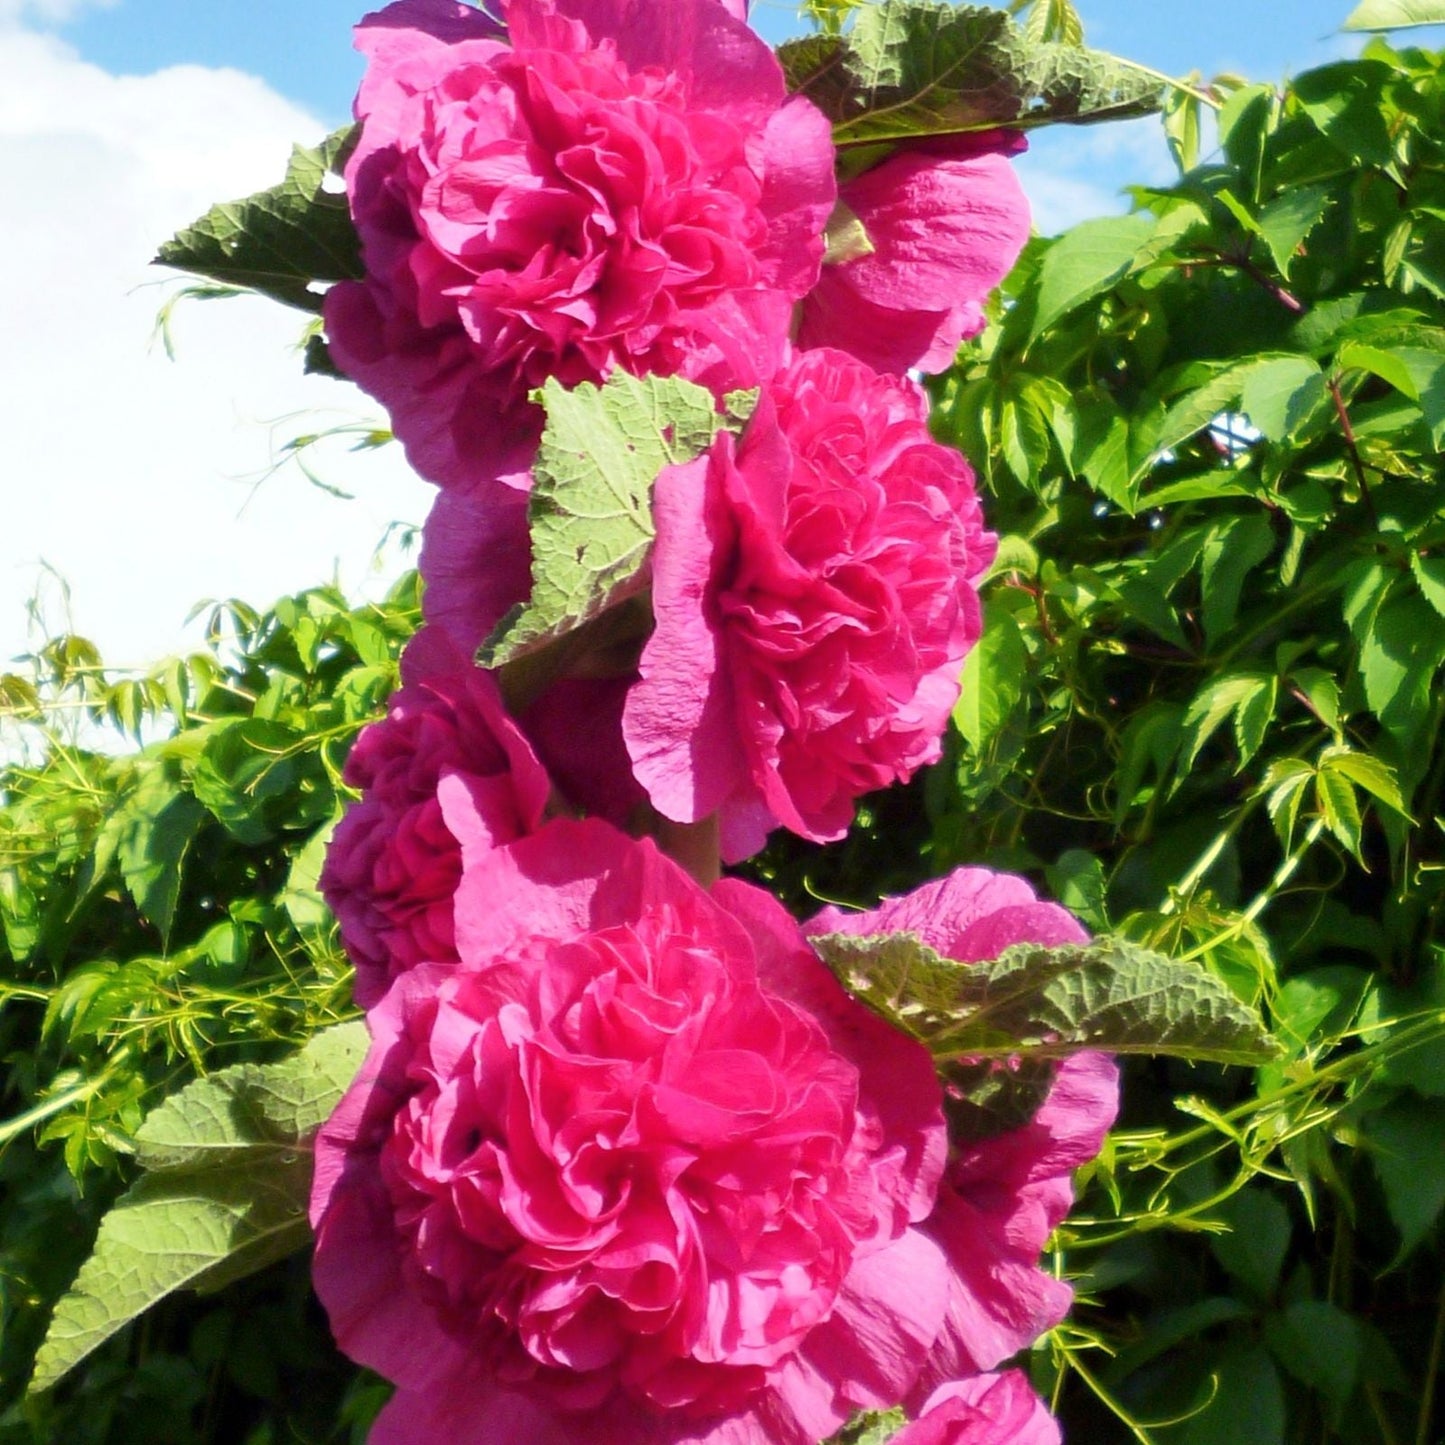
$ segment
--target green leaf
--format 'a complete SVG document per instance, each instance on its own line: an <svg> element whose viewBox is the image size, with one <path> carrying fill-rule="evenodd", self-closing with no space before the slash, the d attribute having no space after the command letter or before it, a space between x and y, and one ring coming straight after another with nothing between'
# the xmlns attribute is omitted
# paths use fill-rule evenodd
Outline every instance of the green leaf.
<svg viewBox="0 0 1445 1445"><path fill-rule="evenodd" d="M319 313L324 293L311 283L358 278L364 274L358 241L344 193L324 189L326 175L339 171L355 127L337 131L315 149L294 148L282 183L241 201L219 204L159 248L157 263L198 274L225 284L251 289L286 304Z"/></svg>
<svg viewBox="0 0 1445 1445"><path fill-rule="evenodd" d="M1371 755L1357 752L1343 745L1328 747L1320 757L1320 772L1334 771L1342 775L1407 820L1409 815L1393 769L1383 761Z"/></svg>
<svg viewBox="0 0 1445 1445"><path fill-rule="evenodd" d="M1357 342L1348 342L1339 348L1335 358L1336 366L1342 370L1354 368L1366 371L1382 379L1413 401L1419 401L1419 385L1412 367L1392 350Z"/></svg>
<svg viewBox="0 0 1445 1445"><path fill-rule="evenodd" d="M1292 1233L1292 1227L1287 1207L1275 1196L1257 1188L1247 1188L1235 1195L1222 1206L1219 1213L1229 1230L1213 1237L1209 1246L1223 1268L1257 1300L1267 1301L1275 1294Z"/></svg>
<svg viewBox="0 0 1445 1445"><path fill-rule="evenodd" d="M821 935L811 941L843 985L881 1015L925 1043L941 1061L1061 1058L1087 1047L1119 1053L1164 1054L1223 1063L1259 1063L1275 1056L1276 1050L1257 1017L1208 971L1111 937L1055 948L1021 943L992 960L957 964L907 933L883 936Z"/></svg>
<svg viewBox="0 0 1445 1445"><path fill-rule="evenodd" d="M1250 572L1273 553L1276 541L1268 513L1255 511L1244 516L1229 518L1212 527L1205 542L1200 561L1200 579L1202 599L1202 621L1207 644L1212 648L1233 629L1245 581Z"/></svg>
<svg viewBox="0 0 1445 1445"><path fill-rule="evenodd" d="M1084 33L1082 21L1071 0L1031 0L1023 27L1026 38L1035 43L1059 42L1066 45L1077 46L1083 43Z"/></svg>
<svg viewBox="0 0 1445 1445"><path fill-rule="evenodd" d="M1445 0L1363 0L1345 21L1343 28L1347 30L1390 30L1445 22Z"/></svg>
<svg viewBox="0 0 1445 1445"><path fill-rule="evenodd" d="M532 550L532 590L530 600L507 614L481 648L478 661L491 668L536 652L636 594L646 585L645 568L655 532L651 508L652 489L662 469L698 458L722 429L740 430L756 399L755 392L730 398L730 415L719 413L711 393L681 378L635 377L618 370L600 386L584 383L569 391L551 377L535 395L548 414L533 472L529 511Z"/></svg>
<svg viewBox="0 0 1445 1445"><path fill-rule="evenodd" d="M1327 828L1356 859L1360 861L1361 817L1358 802L1353 784L1344 776L1336 772L1321 772L1316 774L1315 783L1316 802Z"/></svg>
<svg viewBox="0 0 1445 1445"><path fill-rule="evenodd" d="M1398 346L1391 349L1394 356L1405 365L1414 384L1414 390L1401 389L1419 404L1431 431L1433 444L1439 449L1445 446L1445 355L1425 347Z"/></svg>
<svg viewBox="0 0 1445 1445"><path fill-rule="evenodd" d="M1292 978L1279 991L1272 1004L1276 1035L1296 1053L1302 1053L1312 1047L1326 1047L1334 1043L1352 1025L1370 981L1370 975L1362 969L1349 965L1329 965Z"/></svg>
<svg viewBox="0 0 1445 1445"><path fill-rule="evenodd" d="M307 1141L340 1100L366 1050L366 1026L358 1021L318 1033L299 1053L274 1065L239 1065L191 1084L148 1116L137 1137L139 1162L150 1168L104 1217L92 1254L57 1307L35 1365L30 1390L46 1390L107 1339L163 1297L181 1288L218 1288L304 1246L309 1236L307 1213L313 1163Z"/></svg>
<svg viewBox="0 0 1445 1445"><path fill-rule="evenodd" d="M1171 153L1181 173L1189 172L1199 163L1202 103L1196 91L1172 86L1166 95L1163 111L1164 128Z"/></svg>
<svg viewBox="0 0 1445 1445"><path fill-rule="evenodd" d="M1389 166L1395 151L1382 95L1383 88L1395 77L1394 69L1380 61L1350 60L1323 66L1302 73L1294 80L1293 93L1298 105L1331 144L1351 160L1382 168Z"/></svg>
<svg viewBox="0 0 1445 1445"><path fill-rule="evenodd" d="M1232 1341L1208 1361L1211 1378L1207 1405L1180 1425L1176 1445L1271 1445L1283 1445L1287 1418L1284 1390L1275 1365L1267 1353L1248 1341Z"/></svg>
<svg viewBox="0 0 1445 1445"><path fill-rule="evenodd" d="M1029 339L1031 343L1063 316L1080 307L1134 270L1141 247L1154 231L1154 221L1151 217L1137 215L1086 221L1074 227L1048 249L1039 269L1037 308Z"/></svg>
<svg viewBox="0 0 1445 1445"><path fill-rule="evenodd" d="M194 1285L224 1261L240 1256L253 1270L304 1247L309 1234L306 1212L311 1173L309 1155L297 1154L290 1166L251 1176L167 1174L142 1177L104 1217L94 1250L69 1291L58 1303L45 1340L37 1356L29 1389L47 1390L102 1343L160 1299L179 1289Z"/></svg>
<svg viewBox="0 0 1445 1445"><path fill-rule="evenodd" d="M1270 358L1248 372L1241 387L1240 406L1257 429L1270 441L1283 442L1296 435L1305 423L1324 401L1326 396L1325 380L1318 365L1309 358L1301 356L1280 356Z"/></svg>
<svg viewBox="0 0 1445 1445"><path fill-rule="evenodd" d="M195 1081L164 1101L146 1117L136 1134L137 1160L147 1171L243 1169L260 1160L291 1152L325 1122L352 1080L368 1048L365 1024L359 1020L323 1029L294 1054L271 1065L237 1064Z"/></svg>
<svg viewBox="0 0 1445 1445"><path fill-rule="evenodd" d="M1344 1402L1355 1390L1364 1344L1360 1322L1347 1312L1324 1300L1304 1299L1293 1302L1282 1311L1265 1318L1264 1337L1279 1364L1306 1387Z"/></svg>
<svg viewBox="0 0 1445 1445"><path fill-rule="evenodd" d="M974 752L980 754L1005 723L1021 697L1028 666L1028 651L1013 613L995 602L985 603L982 636L966 658L962 672L960 696L952 716L960 732Z"/></svg>
<svg viewBox="0 0 1445 1445"><path fill-rule="evenodd" d="M1138 506L1137 488L1132 484L1129 450L1129 422L1111 397L1102 394L1081 403L1071 460L1075 473L1084 477L1094 489L1123 510L1133 514Z"/></svg>
<svg viewBox="0 0 1445 1445"><path fill-rule="evenodd" d="M1291 266L1301 245L1322 219L1331 200L1332 188L1324 185L1294 187L1268 203L1261 211L1258 218L1258 233L1264 240L1281 275L1288 280Z"/></svg>
<svg viewBox="0 0 1445 1445"><path fill-rule="evenodd" d="M1427 717L1434 674L1445 654L1445 629L1440 628L1434 608L1419 595L1402 594L1388 598L1371 614L1361 630L1360 663L1368 703L1386 729L1408 735Z"/></svg>
<svg viewBox="0 0 1445 1445"><path fill-rule="evenodd" d="M1412 552L1410 558L1411 570L1423 596L1438 613L1445 617L1445 558L1427 557L1417 552Z"/></svg>
<svg viewBox="0 0 1445 1445"><path fill-rule="evenodd" d="M185 858L205 817L205 810L194 798L167 779L163 768L152 765L140 769L138 783L104 825L96 844L97 855L113 850L126 886L139 912L157 929L163 941L168 939L179 897Z"/></svg>
<svg viewBox="0 0 1445 1445"><path fill-rule="evenodd" d="M1067 849L1045 872L1050 893L1060 904L1078 917L1089 928L1099 930L1107 928L1107 882L1102 860L1084 849Z"/></svg>
<svg viewBox="0 0 1445 1445"><path fill-rule="evenodd" d="M882 0L859 8L849 36L788 42L778 52L791 88L804 94L833 120L835 141L842 150L863 149L862 165L844 160L844 171L861 169L893 146L922 136L964 133L1004 125L1035 126L1058 121L1074 122L1148 114L1158 109L1162 87L1156 79L1114 57L1069 43L1031 41L1000 9L920 0Z"/></svg>
<svg viewBox="0 0 1445 1445"><path fill-rule="evenodd" d="M1386 1206L1400 1236L1399 1261L1409 1255L1427 1237L1445 1205L1445 1101L1405 1097L1366 1117L1363 1125L1370 1148L1370 1158L1385 1197Z"/></svg>
<svg viewBox="0 0 1445 1445"><path fill-rule="evenodd" d="M1260 745L1264 730L1273 714L1277 693L1277 679L1273 674L1260 671L1246 671L1215 678L1201 688L1191 703L1184 720L1184 730L1187 741L1181 772L1187 772L1208 740L1232 714L1234 718L1242 768Z"/></svg>
<svg viewBox="0 0 1445 1445"><path fill-rule="evenodd" d="M1290 680L1304 696L1318 717L1331 732L1338 734L1341 723L1339 683L1333 674L1319 668L1298 668L1291 673Z"/></svg>
<svg viewBox="0 0 1445 1445"><path fill-rule="evenodd" d="M1306 787L1313 781L1316 772L1309 764L1298 758L1285 758L1272 763L1260 785L1260 792L1267 795L1267 810L1282 845L1287 851L1291 848L1294 829Z"/></svg>

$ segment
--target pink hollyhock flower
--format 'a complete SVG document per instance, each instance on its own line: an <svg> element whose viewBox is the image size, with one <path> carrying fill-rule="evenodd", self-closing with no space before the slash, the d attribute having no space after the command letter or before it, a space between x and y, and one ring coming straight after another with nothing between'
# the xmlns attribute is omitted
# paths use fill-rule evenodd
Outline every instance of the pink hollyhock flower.
<svg viewBox="0 0 1445 1445"><path fill-rule="evenodd" d="M929 437L924 396L911 381L878 375L842 352L819 350L801 354L772 381L739 447L724 433L705 457L663 473L654 495L653 632L642 655L639 682L627 699L622 723L635 774L663 816L690 823L720 810L724 857L733 861L754 853L777 823L818 841L845 834L857 796L910 776L940 754L940 738L958 694L960 665L982 626L975 586L994 556L996 539L985 531L967 462Z"/></svg>
<svg viewBox="0 0 1445 1445"><path fill-rule="evenodd" d="M510 0L505 32L483 12L445 0L400 0L361 22L356 40L370 63L355 104L362 136L346 168L347 189L367 268L366 280L337 284L325 299L327 332L337 364L384 404L416 470L444 486L504 474L516 485L518 449L536 437L540 413L527 394L551 375L570 385L623 370L689 377L720 392L761 382L780 361L794 304L818 279L824 225L835 200L830 127L815 106L786 95L782 72L768 47L738 17L736 0Z"/></svg>
<svg viewBox="0 0 1445 1445"><path fill-rule="evenodd" d="M404 687L393 696L385 719L364 729L348 757L344 778L364 796L345 813L329 847L319 886L339 920L343 943L356 968L355 998L365 1008L377 1002L394 976L421 963L455 961L453 899L464 868L491 849L538 827L548 798L549 780L515 725L504 715L494 682L434 629L423 629L409 644L402 662Z"/></svg>
<svg viewBox="0 0 1445 1445"><path fill-rule="evenodd" d="M341 1348L400 1387L374 1427L370 1445L493 1445L501 1439L548 1445L816 1445L860 1409L890 1408L908 1392L944 1318L947 1270L942 1252L920 1225L930 1215L946 1150L939 1088L928 1053L850 998L827 972L790 917L764 892L731 880L706 893L648 841L633 842L600 821L560 821L491 854L463 877L456 900L457 967L424 964L400 977L368 1017L374 1043L356 1082L318 1138L311 1215L316 1231L315 1281Z"/></svg>
<svg viewBox="0 0 1445 1445"><path fill-rule="evenodd" d="M891 1437L890 1445L1063 1445L1058 1424L1050 1415L1020 1370L1012 1370L999 1374L985 1374L940 1386L927 1401L918 1419Z"/></svg>
<svg viewBox="0 0 1445 1445"><path fill-rule="evenodd" d="M874 252L826 267L804 304L798 341L803 347L832 346L847 351L879 370L900 374L912 367L933 373L948 367L961 340L978 332L985 323L981 303L1012 267L1030 233L1030 208L1009 158L1026 147L1022 135L996 131L927 142L900 151L841 187L838 199L859 218Z"/></svg>
<svg viewBox="0 0 1445 1445"><path fill-rule="evenodd" d="M1042 1247L1072 1205L1072 1171L1096 1156L1118 1109L1118 1076L1113 1060L1096 1052L1081 1052L1060 1063L1044 1105L1026 1126L964 1145L953 1156L928 1229L950 1260L946 1318L913 1396L918 1400L939 1384L996 1367L1065 1317L1073 1297L1070 1286L1037 1268ZM1034 942L1052 946L1085 941L1088 935L1064 908L1038 899L1024 879L966 867L861 914L826 907L807 925L809 934L842 932L863 936L898 932L911 933L945 956L966 964L992 958L1015 943Z"/></svg>

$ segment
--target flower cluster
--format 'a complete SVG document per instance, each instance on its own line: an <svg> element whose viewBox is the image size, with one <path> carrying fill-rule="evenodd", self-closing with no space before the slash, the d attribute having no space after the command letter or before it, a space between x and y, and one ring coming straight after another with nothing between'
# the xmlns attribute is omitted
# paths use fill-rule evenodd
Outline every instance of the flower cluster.
<svg viewBox="0 0 1445 1445"><path fill-rule="evenodd" d="M990 1373L1064 1315L1069 1289L1037 1266L1045 1239L1070 1203L1070 1171L1097 1151L1116 1104L1114 1065L1088 1052L1065 1060L1029 1123L990 1138L948 1138L939 1077L927 1049L857 1002L826 968L809 934L908 932L964 966L1020 941L1078 942L1078 924L1019 880L967 869L864 914L824 910L805 931L770 895L717 869L755 854L775 826L818 841L845 834L857 799L935 760L981 618L975 589L994 557L966 462L929 436L925 395L907 371L944 365L1021 246L1028 220L1001 134L898 150L839 187L828 120L786 87L776 59L746 25L744 0L509 0L498 17L454 0L397 0L358 29L368 64L345 181L367 274L328 293L324 317L334 359L384 404L416 470L440 486L422 551L426 624L403 656L403 687L351 751L345 778L362 795L337 828L321 881L352 960L373 1043L358 1078L315 1144L315 1279L341 1348L397 1385L370 1438L374 1445L600 1442L604 1445L816 1445L864 1410L908 1409L907 1445L1054 1445L1058 1433L1019 1372ZM561 649L527 688L473 664L476 648L530 592L528 493L545 419L535 389L597 383L615 373L688 379L718 399L750 391L749 421L654 479L653 543L628 598L623 642ZM866 247L828 247L836 227L862 229Z"/></svg>

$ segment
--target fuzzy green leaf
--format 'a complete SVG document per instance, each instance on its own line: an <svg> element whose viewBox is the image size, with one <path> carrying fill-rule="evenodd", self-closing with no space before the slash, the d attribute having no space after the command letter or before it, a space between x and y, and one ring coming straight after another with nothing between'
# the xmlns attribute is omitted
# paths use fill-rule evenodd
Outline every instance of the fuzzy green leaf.
<svg viewBox="0 0 1445 1445"><path fill-rule="evenodd" d="M599 386L586 382L569 391L552 378L534 395L547 412L529 505L532 552L531 599L505 616L478 653L483 666L496 667L544 648L642 590L654 532L651 506L652 489L662 469L695 460L724 428L740 430L755 403L756 392L730 396L727 414L719 413L711 393L681 378L635 377L619 371Z"/></svg>
<svg viewBox="0 0 1445 1445"><path fill-rule="evenodd" d="M323 294L312 283L357 278L363 274L359 244L344 193L324 189L325 178L340 168L354 128L337 131L314 149L295 147L282 183L243 200L219 204L161 246L155 261L232 286L251 289L288 305L319 313Z"/></svg>
<svg viewBox="0 0 1445 1445"><path fill-rule="evenodd" d="M1390 30L1445 22L1445 0L1363 0L1344 22L1345 30Z"/></svg>
<svg viewBox="0 0 1445 1445"><path fill-rule="evenodd" d="M149 1114L136 1134L138 1162L149 1171L227 1169L280 1152L290 1152L323 1123L349 1085L367 1050L366 1026L358 1021L324 1029L293 1055L269 1065L239 1064L195 1081L167 1099Z"/></svg>
<svg viewBox="0 0 1445 1445"><path fill-rule="evenodd" d="M824 935L812 939L826 963L844 985L871 1008L927 1045L941 1062L1060 1058L1089 1047L1120 1053L1162 1054L1225 1063L1255 1064L1275 1057L1276 1049L1254 1012L1239 1002L1219 980L1195 963L1177 962L1123 940L1104 937L1085 944L1051 948L1027 943L1014 946L994 960L963 964L945 958L910 934L880 936Z"/></svg>
<svg viewBox="0 0 1445 1445"><path fill-rule="evenodd" d="M1158 109L1162 89L1155 79L1109 55L1069 43L1032 41L1003 11L984 6L958 6L926 0L881 0L861 8L847 37L812 37L784 45L779 52L791 88L808 96L834 123L834 137L840 149L865 148L869 156L922 136L963 133L1001 126L1035 126L1058 121L1078 122L1147 114Z"/></svg>
<svg viewBox="0 0 1445 1445"><path fill-rule="evenodd" d="M366 1026L359 1021L322 1031L295 1055L271 1065L238 1065L193 1083L153 1111L137 1133L138 1158L149 1169L103 1219L94 1250L56 1309L37 1359L30 1389L46 1390L107 1339L163 1297L181 1288L218 1288L304 1246L310 1235L306 1212L313 1168L308 1140L340 1100L366 1051Z"/></svg>

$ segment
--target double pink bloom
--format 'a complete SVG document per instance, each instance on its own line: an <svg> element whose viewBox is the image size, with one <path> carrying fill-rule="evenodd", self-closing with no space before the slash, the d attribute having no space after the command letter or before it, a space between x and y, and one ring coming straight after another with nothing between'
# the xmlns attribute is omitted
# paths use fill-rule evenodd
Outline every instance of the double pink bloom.
<svg viewBox="0 0 1445 1445"><path fill-rule="evenodd" d="M398 1383L371 1445L488 1445L510 1438L561 1445L583 1436L606 1445L817 1445L859 1410L924 1405L919 1441L1034 1442L1004 1385L994 1434L937 1434L979 1403L938 1387L995 1366L1063 1317L1070 1291L1037 1268L1038 1250L1069 1204L1069 1171L1095 1153L1115 1108L1115 1069L1097 1054L1067 1061L1033 1123L948 1158L939 1084L927 1052L849 997L823 966L795 922L761 889L726 879L707 892L654 848L596 822L553 822L466 870L455 896L455 964L420 963L400 975L369 1016L374 1046L356 1082L317 1142L315 1280L342 1349ZM967 870L867 914L819 917L811 927L879 934L926 917L924 941L963 957L1027 938L1081 938L1077 924L1015 880Z"/></svg>

